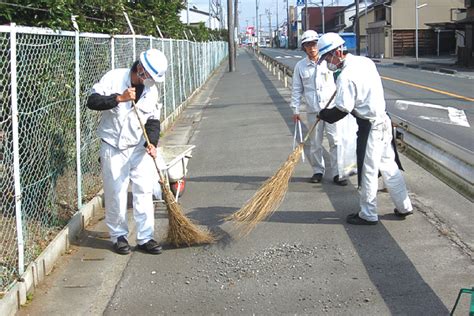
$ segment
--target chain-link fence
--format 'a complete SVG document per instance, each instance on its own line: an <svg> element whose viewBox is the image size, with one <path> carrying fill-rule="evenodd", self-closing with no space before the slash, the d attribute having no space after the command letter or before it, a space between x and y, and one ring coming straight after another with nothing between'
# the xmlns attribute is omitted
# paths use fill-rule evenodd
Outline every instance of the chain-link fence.
<svg viewBox="0 0 474 316"><path fill-rule="evenodd" d="M147 36L93 34L74 32L58 32L47 29L12 26L0 26L0 235L0 292L5 291L65 225L74 213L81 208L82 204L92 199L102 186L99 161L99 140L95 133L101 113L88 110L85 105L91 87L109 70L115 68L129 68L140 52L150 48L161 49L168 58L170 66L163 84L157 85L163 107L161 120L164 125L169 124L184 101L199 87L204 83L211 73L227 55L227 42L196 43L185 40L159 39Z"/></svg>

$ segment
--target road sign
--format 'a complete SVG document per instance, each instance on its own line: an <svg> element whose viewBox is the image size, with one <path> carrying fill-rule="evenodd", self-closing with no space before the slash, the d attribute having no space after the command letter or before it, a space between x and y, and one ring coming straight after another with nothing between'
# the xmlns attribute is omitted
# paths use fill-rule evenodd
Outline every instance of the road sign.
<svg viewBox="0 0 474 316"><path fill-rule="evenodd" d="M305 1L307 0L297 0L297 6L301 6L305 5Z"/></svg>

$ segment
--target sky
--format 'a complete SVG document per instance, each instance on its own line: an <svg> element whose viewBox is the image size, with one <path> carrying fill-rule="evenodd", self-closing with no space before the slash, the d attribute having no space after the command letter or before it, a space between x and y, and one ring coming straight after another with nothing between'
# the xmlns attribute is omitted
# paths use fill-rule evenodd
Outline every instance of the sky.
<svg viewBox="0 0 474 316"><path fill-rule="evenodd" d="M256 8L256 1L259 2L259 15L263 14L261 17L261 22L264 27L269 25L269 19L266 12L271 12L272 27L276 28L276 18L277 4L278 6L278 21L280 25L286 20L286 4L285 0L239 0L238 10L240 11L239 16L240 31L245 29L247 25L251 26L255 24ZM200 10L208 12L209 4L209 0L189 0L190 7L195 6ZM337 5L344 6L351 3L354 3L354 0L324 0L325 6L332 5ZM224 12L225 20L227 16L227 0L221 0ZM321 0L309 0L308 5L311 6L311 2L318 4L321 4ZM288 0L290 5L296 5L296 0Z"/></svg>

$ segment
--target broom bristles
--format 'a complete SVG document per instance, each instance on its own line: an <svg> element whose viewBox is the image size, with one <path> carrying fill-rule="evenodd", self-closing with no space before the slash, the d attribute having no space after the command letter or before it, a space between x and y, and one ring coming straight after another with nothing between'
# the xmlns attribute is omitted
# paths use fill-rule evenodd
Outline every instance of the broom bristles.
<svg viewBox="0 0 474 316"><path fill-rule="evenodd" d="M225 220L233 220L237 222L236 227L241 237L248 235L257 225L260 222L266 219L278 209L284 198L288 189L289 181L300 158L303 150L303 144L299 144L289 156L287 160L272 177L266 180L255 194L245 204L240 210L225 218Z"/></svg>
<svg viewBox="0 0 474 316"><path fill-rule="evenodd" d="M167 185L162 184L163 197L166 204L169 217L169 222L166 240L167 242L176 246L177 247L185 245L188 246L202 244L209 244L215 242L215 237L206 229L201 229L185 216L180 206L176 201L173 194Z"/></svg>

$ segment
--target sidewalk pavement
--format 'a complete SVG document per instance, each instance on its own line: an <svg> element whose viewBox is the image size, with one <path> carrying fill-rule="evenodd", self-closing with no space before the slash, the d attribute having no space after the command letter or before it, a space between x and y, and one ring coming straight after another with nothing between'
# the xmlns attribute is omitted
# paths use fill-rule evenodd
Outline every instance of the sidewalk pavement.
<svg viewBox="0 0 474 316"><path fill-rule="evenodd" d="M474 247L473 204L402 155L406 180L416 212L404 221L397 221L392 214L393 205L387 194L379 193L380 224L374 227L356 227L345 224L345 216L357 206L356 176L350 179L351 185L343 188L332 185L329 178L319 185L306 183L311 172L307 163L300 163L295 172L284 204L271 218L258 226L252 235L241 242L237 240L203 249L196 247L178 250L167 249L158 258L134 252L129 257L113 254L102 217L86 229L68 254L59 261L55 270L37 289L28 305L18 315L79 315L130 314L134 311L143 314L237 314L243 312L265 314L293 313L310 314L327 313L382 314L445 314L452 306L460 287L471 287L474 283L473 251ZM282 164L291 150L292 133L291 112L288 107L290 91L274 78L247 51L239 50L236 73L228 73L226 64L222 65L181 115L176 124L167 131L162 144L186 144L190 141L198 146L192 162L187 191L181 201L201 223L231 236L230 228L212 213L223 208L229 212L237 210L258 188L259 184ZM281 259L261 260L253 255L265 251L263 258L269 258L268 247L281 242L313 248L314 257L297 258L296 268L305 269L304 278L291 276L292 265L283 274L274 272ZM269 265L258 269L252 279L246 274L228 284L209 282L209 278L225 279L226 268L237 262L234 257L240 258L250 268L257 262ZM166 230L166 213L161 205L156 212L157 232ZM174 301L178 293L180 298L190 298L199 293L199 300ZM267 283L259 283L259 277L275 278ZM153 305L146 299L147 295L153 295ZM200 272L208 274L206 279L200 276ZM464 303L459 310L467 310ZM245 280L248 287L241 287Z"/></svg>
<svg viewBox="0 0 474 316"><path fill-rule="evenodd" d="M373 62L379 63L383 65L389 65L404 66L410 68L418 68L424 70L435 71L443 73L450 74L467 78L474 79L474 68L470 68L462 67L456 64L456 56L445 55L443 56L427 56L419 57L417 61L415 57L405 56L384 59L378 58L372 58Z"/></svg>

